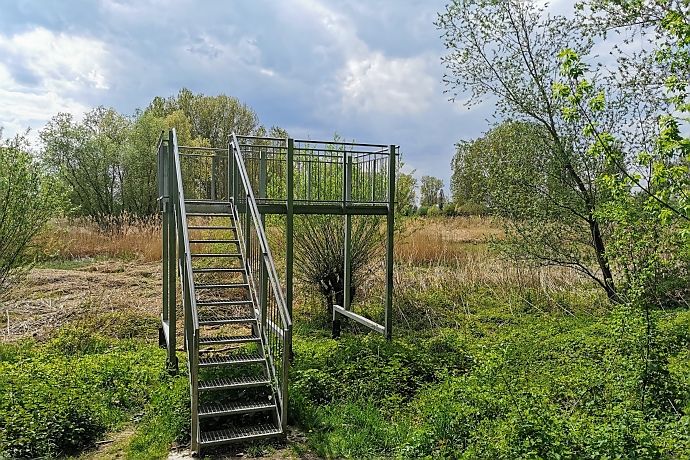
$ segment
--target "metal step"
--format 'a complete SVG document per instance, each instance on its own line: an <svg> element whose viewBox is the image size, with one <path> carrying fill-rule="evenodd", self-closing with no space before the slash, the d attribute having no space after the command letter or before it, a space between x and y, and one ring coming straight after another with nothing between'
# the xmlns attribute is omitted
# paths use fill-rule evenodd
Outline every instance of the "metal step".
<svg viewBox="0 0 690 460"><path fill-rule="evenodd" d="M188 226L189 231L190 230L236 230L236 226L216 226L196 225L192 225Z"/></svg>
<svg viewBox="0 0 690 460"><path fill-rule="evenodd" d="M245 414L270 410L276 408L275 403L271 402L234 402L232 403L212 403L203 405L199 407L198 414L199 418L214 417L239 414Z"/></svg>
<svg viewBox="0 0 690 460"><path fill-rule="evenodd" d="M250 305L254 303L250 300L234 300L230 301L226 300L216 301L211 301L197 300L196 303L197 307L202 306L229 306Z"/></svg>
<svg viewBox="0 0 690 460"><path fill-rule="evenodd" d="M245 343L258 342L262 339L255 335L246 335L244 336L224 336L202 337L199 338L199 345L213 345L228 344Z"/></svg>
<svg viewBox="0 0 690 460"><path fill-rule="evenodd" d="M198 244L201 243L228 243L239 244L239 240L237 239L190 239L189 242Z"/></svg>
<svg viewBox="0 0 690 460"><path fill-rule="evenodd" d="M223 257L242 258L242 254L230 254L222 253L218 254L214 253L195 253L190 255L193 257Z"/></svg>
<svg viewBox="0 0 690 460"><path fill-rule="evenodd" d="M205 447L209 446L226 444L236 442L243 442L268 438L281 435L282 431L278 426L267 424L253 426L246 426L230 429L211 431L201 431L200 436L200 445Z"/></svg>
<svg viewBox="0 0 690 460"><path fill-rule="evenodd" d="M185 203L194 204L202 204L219 205L230 206L231 204L229 201L225 200L203 199L184 199Z"/></svg>
<svg viewBox="0 0 690 460"><path fill-rule="evenodd" d="M200 274L205 273L242 273L246 270L243 268L225 268L219 267L217 268L193 268L191 272Z"/></svg>
<svg viewBox="0 0 690 460"><path fill-rule="evenodd" d="M229 365L238 364L265 363L265 358L258 354L237 354L235 355L231 355L207 357L199 357L198 362L199 367L208 367Z"/></svg>
<svg viewBox="0 0 690 460"><path fill-rule="evenodd" d="M248 289L249 287L248 283L239 283L217 284L213 284L195 283L194 285L195 289L228 289L237 288Z"/></svg>
<svg viewBox="0 0 690 460"><path fill-rule="evenodd" d="M191 217L231 217L234 215L229 211L226 213L222 213L200 212L190 212L186 213L186 216Z"/></svg>
<svg viewBox="0 0 690 460"><path fill-rule="evenodd" d="M208 325L222 325L227 324L248 323L257 322L256 318L252 316L238 317L221 317L223 316L215 317L210 316L208 317L203 317L203 316L199 318L199 326Z"/></svg>
<svg viewBox="0 0 690 460"><path fill-rule="evenodd" d="M201 391L226 390L235 389L240 389L270 385L270 380L266 377L246 377L233 378L221 378L204 381L200 381L198 384L198 390Z"/></svg>

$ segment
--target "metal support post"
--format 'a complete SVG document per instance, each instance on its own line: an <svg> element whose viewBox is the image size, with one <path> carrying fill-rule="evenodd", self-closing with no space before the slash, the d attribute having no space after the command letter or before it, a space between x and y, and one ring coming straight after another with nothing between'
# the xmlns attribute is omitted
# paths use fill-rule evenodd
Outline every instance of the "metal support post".
<svg viewBox="0 0 690 460"><path fill-rule="evenodd" d="M388 180L388 205L386 222L387 226L386 251L386 287L385 310L385 337L391 341L392 335L393 280L394 258L394 215L395 193L396 165L396 149L395 145L389 145Z"/></svg>
<svg viewBox="0 0 690 460"><path fill-rule="evenodd" d="M168 298L168 337L167 366L170 373L177 373L178 369L178 362L176 352L176 280L176 235L177 231L176 218L176 209L178 205L178 195L175 164L175 150L173 132L169 131L167 163L168 162L169 197L168 214L167 212L169 234L168 241L168 287L169 291Z"/></svg>
<svg viewBox="0 0 690 460"><path fill-rule="evenodd" d="M287 187L286 220L286 304L289 315L292 317L293 303L293 263L294 265L293 252L294 216L293 212L294 190L294 139L288 138L286 186Z"/></svg>
<svg viewBox="0 0 690 460"><path fill-rule="evenodd" d="M233 184L234 184L233 178L234 164L234 150L233 145L231 140L228 145L227 177L226 179L227 183L227 197L228 201L232 201L234 194Z"/></svg>
<svg viewBox="0 0 690 460"><path fill-rule="evenodd" d="M352 284L351 275L351 244L352 216L347 212L344 218L345 222L344 237L344 283L343 308L349 311L351 302L351 288ZM352 156L347 156L344 173L345 188L344 207L351 202L352 186Z"/></svg>

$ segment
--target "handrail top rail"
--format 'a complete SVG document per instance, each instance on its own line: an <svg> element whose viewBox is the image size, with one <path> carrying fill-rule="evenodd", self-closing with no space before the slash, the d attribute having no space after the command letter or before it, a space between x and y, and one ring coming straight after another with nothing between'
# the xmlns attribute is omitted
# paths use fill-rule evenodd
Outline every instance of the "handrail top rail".
<svg viewBox="0 0 690 460"><path fill-rule="evenodd" d="M241 152L237 138L234 133L232 136L233 149L235 152L235 159L240 176L248 195L247 204L250 210L264 260L263 263L267 266L267 270L270 281L275 286L281 286L278 278L273 259L263 227L257 224L260 220L260 215L256 205L256 201L246 169L241 157ZM292 327L292 320L288 311L283 294L282 289L274 289L281 319L287 328Z"/></svg>
<svg viewBox="0 0 690 460"><path fill-rule="evenodd" d="M296 139L292 139L296 143L301 143L323 145L337 145L359 147L371 147L384 149L388 149L391 145L369 143L351 142L331 140ZM236 138L277 141L282 141L286 142L289 138L281 138L265 136L243 135L237 135L233 134ZM400 146L396 145L397 149Z"/></svg>

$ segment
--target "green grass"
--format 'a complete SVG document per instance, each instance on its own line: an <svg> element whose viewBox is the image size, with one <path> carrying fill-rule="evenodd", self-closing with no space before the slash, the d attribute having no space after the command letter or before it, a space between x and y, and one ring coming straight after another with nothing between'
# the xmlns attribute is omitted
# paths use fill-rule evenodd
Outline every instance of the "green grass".
<svg viewBox="0 0 690 460"><path fill-rule="evenodd" d="M186 399L186 377L171 377L164 373L165 352L156 346L133 340L114 340L97 335L86 329L67 327L59 331L55 338L42 344L32 341L0 345L0 419L4 428L0 431L0 453L10 458L56 457L76 454L91 447L107 432L118 430L138 418L144 418L136 427L134 438L128 448L128 456L132 458L165 458L171 443L183 433L188 419Z"/></svg>
<svg viewBox="0 0 690 460"><path fill-rule="evenodd" d="M398 300L408 306L406 321L397 319L392 343L347 322L341 340L332 340L323 309L316 299L297 310L290 392L290 422L306 433L306 441L292 446L296 453L328 458L561 458L649 458L690 459L690 312L683 310L654 311L647 382L641 386L646 345L645 326L641 313L620 307L608 311L588 293L555 292L547 295L524 288L498 296L490 288L459 286L399 290ZM165 350L134 337L146 337L156 324L155 319L114 312L64 327L46 342L27 341L0 345L0 457L55 457L90 452L98 440L124 429L133 432L115 442L95 458L166 459L172 442L187 442L189 434L188 382L185 374L173 378L164 373ZM246 452L259 454L267 450L259 443Z"/></svg>
<svg viewBox="0 0 690 460"><path fill-rule="evenodd" d="M484 309L477 307L460 328L397 330L395 340L390 344L377 335L347 334L337 342L301 328L295 340L295 361L292 371L292 419L308 433L307 448L323 458L664 458L690 458L690 352L690 312L679 310L655 313L653 372L644 392L639 384L643 369L644 327L640 313L620 309L608 314L567 315L557 310L547 313L510 311L496 300ZM432 294L426 301L437 302Z"/></svg>

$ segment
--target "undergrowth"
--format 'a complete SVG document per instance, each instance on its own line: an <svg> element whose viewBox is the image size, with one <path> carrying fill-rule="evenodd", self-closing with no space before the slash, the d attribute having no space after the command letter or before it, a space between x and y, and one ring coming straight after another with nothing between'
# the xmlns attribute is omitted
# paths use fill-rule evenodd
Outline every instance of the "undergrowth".
<svg viewBox="0 0 690 460"><path fill-rule="evenodd" d="M690 366L688 346L690 339L690 311L657 312L657 375L647 394L647 406L642 407L639 381L643 365L641 351L644 334L641 319L633 311L617 310L607 315L513 314L513 321L471 335L466 328L399 330L391 343L376 335L348 335L336 342L327 338L299 337L295 340L295 364L292 371L291 415L309 434L308 447L323 458L574 458L690 458ZM474 327L489 316L474 318Z"/></svg>
<svg viewBox="0 0 690 460"><path fill-rule="evenodd" d="M52 458L75 454L89 448L107 432L115 430L135 419L143 418L128 449L132 458L165 458L172 442L180 437L189 418L187 411L187 386L185 377L171 377L164 373L165 352L158 347L138 341L108 339L83 328L65 327L56 333L55 337L43 344L28 340L20 343L0 344L0 457L17 458Z"/></svg>

